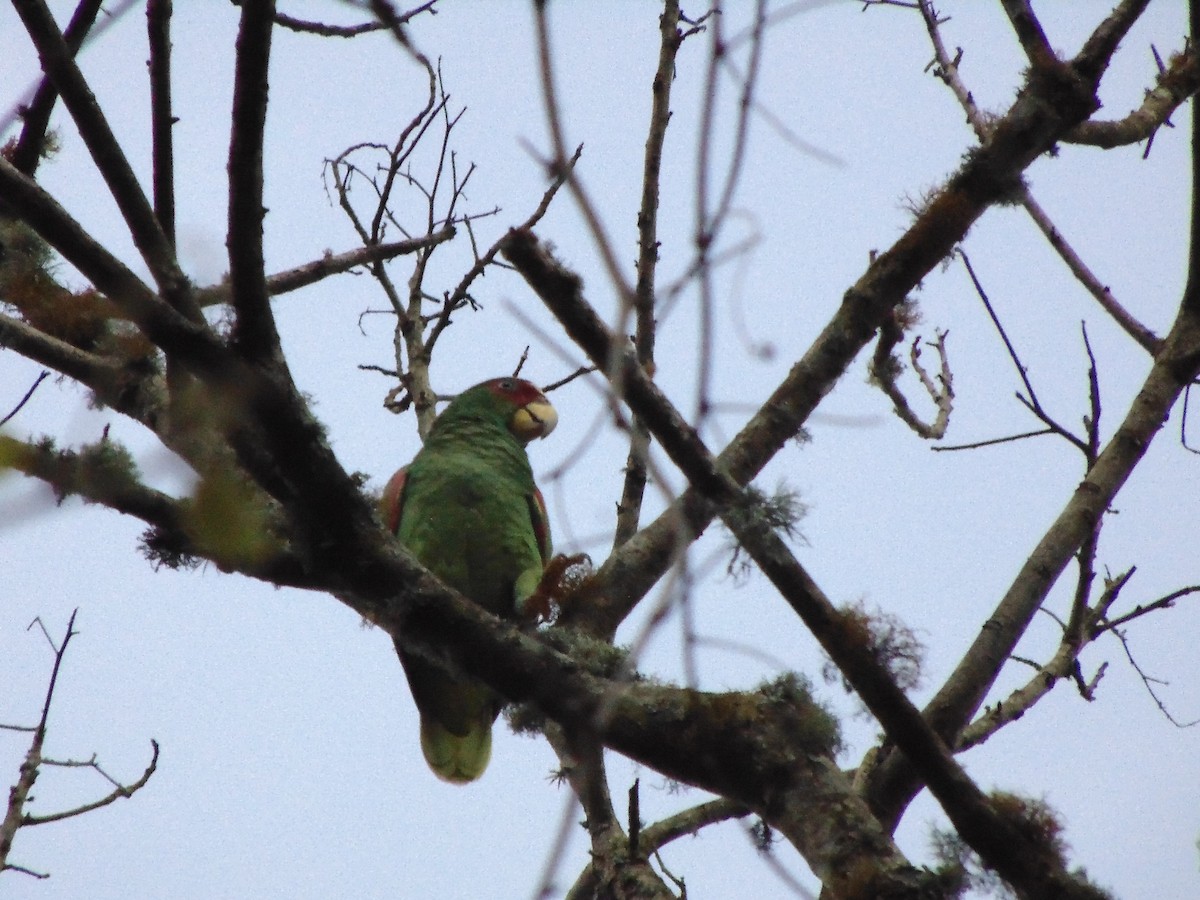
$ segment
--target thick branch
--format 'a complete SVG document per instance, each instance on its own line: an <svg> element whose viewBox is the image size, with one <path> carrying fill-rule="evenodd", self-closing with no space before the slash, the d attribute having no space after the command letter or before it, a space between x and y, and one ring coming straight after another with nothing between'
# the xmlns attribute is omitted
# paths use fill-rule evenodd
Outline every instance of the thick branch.
<svg viewBox="0 0 1200 900"><path fill-rule="evenodd" d="M827 715L793 688L770 686L757 693L710 693L644 683L621 683L591 675L577 659L567 657L445 589L400 550L386 545L387 536L380 530L378 552L365 553L354 565L341 565L340 572L357 590L342 595L357 611L387 628L405 647L483 679L514 701L534 703L570 732L594 736L608 746L671 777L734 799L757 811L788 837L838 896L876 898L882 885L920 879L853 794L847 779L821 747ZM854 883L847 874L868 869L879 874L879 881ZM837 809L838 829L826 829L824 816L805 811Z"/></svg>
<svg viewBox="0 0 1200 900"><path fill-rule="evenodd" d="M227 242L230 264L231 304L235 313L234 343L240 353L248 359L282 363L279 339L269 302L263 253L263 145L268 94L268 66L275 11L273 0L244 0L236 51L236 66L231 137L228 163L229 203Z"/></svg>
<svg viewBox="0 0 1200 900"><path fill-rule="evenodd" d="M0 457L5 465L48 484L60 500L76 493L89 502L101 504L122 513L134 516L150 524L173 531L182 531L183 517L178 501L168 495L148 487L141 482L131 460L117 445L104 441L85 449L82 453L56 450L51 443L31 444L0 434Z"/></svg>
<svg viewBox="0 0 1200 900"><path fill-rule="evenodd" d="M1035 70L1041 66L1054 65L1058 60L1028 0L1001 0L1001 5L1008 17L1018 40L1026 54L1031 65Z"/></svg>
<svg viewBox="0 0 1200 900"><path fill-rule="evenodd" d="M105 393L113 378L120 373L122 367L113 360L88 352L47 334L19 320L0 313L0 347L10 348L29 359L54 369L84 384L101 393Z"/></svg>
<svg viewBox="0 0 1200 900"><path fill-rule="evenodd" d="M1148 5L1150 0L1121 0L1105 20L1094 29L1073 61L1074 68L1091 81L1099 81L1109 65L1121 41Z"/></svg>

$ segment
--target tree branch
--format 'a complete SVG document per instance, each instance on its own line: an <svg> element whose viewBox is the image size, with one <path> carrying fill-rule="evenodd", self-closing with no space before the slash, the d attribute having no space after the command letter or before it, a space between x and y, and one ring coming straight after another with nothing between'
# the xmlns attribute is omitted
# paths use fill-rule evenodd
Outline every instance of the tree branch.
<svg viewBox="0 0 1200 900"><path fill-rule="evenodd" d="M4 819L0 826L0 872L11 867L7 861L17 831L23 824L25 806L30 799L30 793L39 774L42 761L42 750L46 735L48 717L62 661L71 637L75 634L73 627L78 610L76 609L70 617L65 635L60 645L56 647L50 642L55 656L40 718L26 755L20 766L17 783L10 788L8 803Z"/></svg>
<svg viewBox="0 0 1200 900"><path fill-rule="evenodd" d="M1027 188L1022 185L1020 202L1053 248L1084 287L1122 328L1149 352L1154 353L1161 342L1157 336L1133 317L1113 296L1111 290L1100 281L1071 246ZM940 24L928 0L923 0L920 7L935 55L936 65L934 72L953 92L981 143L990 138L992 126L976 105L973 95L961 79L958 66L961 51L952 59L941 37ZM1173 69L1186 70L1195 77L1197 84L1189 86L1192 94L1200 84L1200 66L1193 57L1188 65L1180 62L1182 55L1172 60ZM1113 125L1119 123L1101 123L1088 120L1068 131L1066 141L1090 128ZM1171 77L1171 85L1178 88L1185 79ZM1160 74L1160 87L1165 78ZM1190 49L1185 55L1195 55ZM1179 103L1187 96L1180 96Z"/></svg>
<svg viewBox="0 0 1200 900"><path fill-rule="evenodd" d="M59 94L50 78L44 78L22 115L24 124L11 159L14 166L23 173L31 177L35 174L45 149L50 118ZM93 25L104 0L83 0L76 8L63 35L64 41L72 55L77 54Z"/></svg>
<svg viewBox="0 0 1200 900"><path fill-rule="evenodd" d="M1008 17L1018 40L1034 70L1044 67L1050 67L1058 63L1058 59L1049 42L1028 0L1001 0L1001 5Z"/></svg>
<svg viewBox="0 0 1200 900"><path fill-rule="evenodd" d="M116 784L112 792L99 800L56 813L39 816L27 814L22 817L21 826L27 826L45 824L75 817L111 804L118 799L129 798L148 783L151 776L156 772L159 755L159 743L151 739L152 759L143 773L136 781L128 785ZM44 759L42 764L53 765L53 761ZM89 765L98 769L93 760Z"/></svg>
<svg viewBox="0 0 1200 900"><path fill-rule="evenodd" d="M175 221L173 129L176 120L172 112L171 87L171 44L170 29L172 13L172 0L148 0L146 13L149 49L149 63L152 133L154 211L168 243L173 247L175 243Z"/></svg>
<svg viewBox="0 0 1200 900"><path fill-rule="evenodd" d="M180 361L202 367L212 363L214 354L221 354L221 348L202 321L189 319L166 303L127 267L89 234L41 186L19 172L4 158L0 156L0 192L14 214L30 227L76 268L155 344Z"/></svg>
<svg viewBox="0 0 1200 900"><path fill-rule="evenodd" d="M681 811L644 828L641 839L644 851L647 855L659 849L674 840L687 835L694 835L707 826L731 819L742 818L750 814L750 810L743 805L725 798L718 798Z"/></svg>
<svg viewBox="0 0 1200 900"><path fill-rule="evenodd" d="M112 196L119 207L139 251L163 295L173 307L193 322L201 322L202 318L190 295L190 286L179 267L172 248L111 129L43 0L14 0L14 5L39 53L44 70L59 92Z"/></svg>
<svg viewBox="0 0 1200 900"><path fill-rule="evenodd" d="M228 162L229 204L227 242L230 264L230 299L235 315L233 345L244 358L274 365L282 365L282 356L266 284L262 237L265 212L263 205L263 146L268 97L268 68L275 9L273 0L244 0L236 50L236 65L231 136Z"/></svg>
<svg viewBox="0 0 1200 900"><path fill-rule="evenodd" d="M1009 112L996 123L992 140L977 150L937 193L905 234L887 251L877 256L865 274L847 291L837 312L782 382L719 457L722 468L741 484L746 483L792 438L894 308L956 246L974 222L992 204L1010 196L1028 165L1097 107L1093 85L1084 85L1061 66L1048 72L1034 73ZM588 626L600 634L610 634L671 564L680 547L703 531L715 513L700 491L689 489L659 517L609 557L596 574L607 590L604 596L588 597Z"/></svg>
<svg viewBox="0 0 1200 900"><path fill-rule="evenodd" d="M643 418L655 438L688 479L719 510L723 520L786 601L795 610L891 738L911 762L965 840L995 870L1029 896L1099 897L1064 871L1059 860L1036 845L1016 825L997 814L981 791L966 775L870 649L847 628L844 619L746 497L737 482L720 468L701 440L639 366L631 351L615 340L580 294L580 281L554 261L528 232L513 232L503 252L594 363L624 388L624 398ZM788 834L786 815L781 830Z"/></svg>
<svg viewBox="0 0 1200 900"><path fill-rule="evenodd" d="M1186 385L1200 374L1200 302L1189 303L1192 290L1200 290L1200 281L1190 282L1178 314L1143 384L1121 423L1053 524L1038 543L956 669L924 710L928 722L945 740L953 740L980 705L1008 657L1064 568L1093 530L1145 452ZM894 758L877 770L872 792L872 804L887 821L894 821L918 787L907 765Z"/></svg>
<svg viewBox="0 0 1200 900"><path fill-rule="evenodd" d="M638 242L637 277L634 290L635 344L640 365L653 372L656 329L656 276L659 257L658 217L663 147L670 118L671 89L674 81L677 55L683 39L680 30L680 7L677 0L667 0L659 20L660 41L658 64L651 84L652 106L642 172L642 194L637 218ZM617 505L617 518L613 541L614 549L625 543L638 529L647 477L647 462L649 451L649 434L644 424L635 416L630 426L630 442L621 497Z"/></svg>
<svg viewBox="0 0 1200 900"><path fill-rule="evenodd" d="M382 244L370 245L337 254L327 253L323 257L266 277L266 291L272 297L288 293L319 282L328 277L346 272L357 267L371 264L422 251L452 239L457 232L453 227L448 226L425 237ZM230 302L231 286L226 282L197 291L197 301L202 308Z"/></svg>
<svg viewBox="0 0 1200 900"><path fill-rule="evenodd" d="M1088 80L1098 81L1107 69L1119 44L1148 5L1150 0L1121 0L1105 20L1093 30L1073 61L1073 67Z"/></svg>
<svg viewBox="0 0 1200 900"><path fill-rule="evenodd" d="M86 351L43 332L22 321L0 313L0 346L11 348L20 354L43 365L48 366L86 385L101 394L108 394L114 378L119 374L122 368L115 360Z"/></svg>
<svg viewBox="0 0 1200 900"><path fill-rule="evenodd" d="M1168 122L1172 113L1200 90L1200 48L1192 45L1171 57L1166 68L1158 73L1154 87L1148 90L1141 106L1121 119L1108 121L1088 121L1071 130L1064 138L1064 142L1111 148L1151 139L1160 127Z"/></svg>

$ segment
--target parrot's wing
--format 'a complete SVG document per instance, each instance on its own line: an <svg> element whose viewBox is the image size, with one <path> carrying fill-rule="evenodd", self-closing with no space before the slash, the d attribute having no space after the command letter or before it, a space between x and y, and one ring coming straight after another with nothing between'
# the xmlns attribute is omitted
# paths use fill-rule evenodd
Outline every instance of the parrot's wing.
<svg viewBox="0 0 1200 900"><path fill-rule="evenodd" d="M379 510L384 523L388 530L394 534L398 532L404 501L404 492L407 476L407 466L397 471L391 478L385 487L379 503Z"/></svg>
<svg viewBox="0 0 1200 900"><path fill-rule="evenodd" d="M547 564L552 556L552 544L548 516L543 496L539 489L535 486L532 494L527 495L527 499L532 527L543 565Z"/></svg>

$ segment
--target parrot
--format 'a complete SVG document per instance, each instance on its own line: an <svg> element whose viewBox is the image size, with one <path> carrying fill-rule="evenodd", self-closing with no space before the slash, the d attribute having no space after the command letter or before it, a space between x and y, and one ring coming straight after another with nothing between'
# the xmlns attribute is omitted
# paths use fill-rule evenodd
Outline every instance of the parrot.
<svg viewBox="0 0 1200 900"><path fill-rule="evenodd" d="M419 453L389 480L379 504L384 524L418 561L449 586L496 616L530 623L548 612L548 602L539 589L552 549L548 517L524 447L532 440L546 437L557 425L557 413L541 390L531 382L515 377L500 377L478 384L455 397L435 420ZM452 674L433 662L406 651L396 641L396 648L420 716L420 741L424 756L433 773L446 782L465 784L480 778L490 761L493 724L504 703L499 695L480 681Z"/></svg>

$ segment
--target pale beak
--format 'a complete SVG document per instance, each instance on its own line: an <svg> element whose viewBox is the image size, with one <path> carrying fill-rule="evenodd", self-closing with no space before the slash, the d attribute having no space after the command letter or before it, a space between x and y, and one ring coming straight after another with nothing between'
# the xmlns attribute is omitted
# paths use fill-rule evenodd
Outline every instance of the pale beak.
<svg viewBox="0 0 1200 900"><path fill-rule="evenodd" d="M510 428L513 434L524 444L536 438L542 438L553 432L558 420L557 413L551 404L546 399L540 399L528 403L514 414L510 423Z"/></svg>

